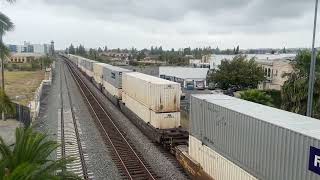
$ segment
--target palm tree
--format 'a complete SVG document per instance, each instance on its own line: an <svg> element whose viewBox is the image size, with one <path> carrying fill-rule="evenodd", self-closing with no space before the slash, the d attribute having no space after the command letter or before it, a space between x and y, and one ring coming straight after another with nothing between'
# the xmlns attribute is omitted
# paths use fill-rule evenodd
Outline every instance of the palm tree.
<svg viewBox="0 0 320 180"><path fill-rule="evenodd" d="M0 55L1 63L2 81L2 91L5 91L4 82L4 60L8 55L9 57L9 51L5 45L4 44L2 38L5 33L9 31L13 30L14 26L13 22L11 21L9 17L8 17L4 14L1 11L0 13ZM7 2L12 3L16 0L6 0ZM4 112L2 112L2 119L4 119Z"/></svg>
<svg viewBox="0 0 320 180"><path fill-rule="evenodd" d="M285 110L300 114L305 115L307 110L308 88L308 80L310 63L311 55L310 51L300 51L297 55L293 64L294 70L292 73L284 74L283 76L288 78L284 84L282 88L281 93L282 103L281 108ZM318 63L316 65L316 78L314 90L314 95L313 110L312 117L316 118L320 118L320 87L320 64ZM316 58L317 62L320 61L319 53Z"/></svg>
<svg viewBox="0 0 320 180"><path fill-rule="evenodd" d="M17 128L15 133L16 137L16 143L13 148L5 144L4 140L0 136L0 180L19 179L27 180L50 179L81 179L73 174L65 171L60 170L65 169L67 163L69 163L74 159L65 159L51 160L49 157L59 146L55 141L49 140L47 135L35 132L30 128ZM57 173L58 170L62 173Z"/></svg>
<svg viewBox="0 0 320 180"><path fill-rule="evenodd" d="M3 115L8 114L6 115L10 114L14 114L15 113L15 109L13 104L10 100L10 99L5 93L3 90L0 90L0 111L2 114L2 120L5 120L5 116Z"/></svg>
<svg viewBox="0 0 320 180"><path fill-rule="evenodd" d="M240 93L240 98L246 100L257 103L269 106L273 106L272 101L273 101L271 97L264 92L254 89L249 89L251 90L247 90Z"/></svg>

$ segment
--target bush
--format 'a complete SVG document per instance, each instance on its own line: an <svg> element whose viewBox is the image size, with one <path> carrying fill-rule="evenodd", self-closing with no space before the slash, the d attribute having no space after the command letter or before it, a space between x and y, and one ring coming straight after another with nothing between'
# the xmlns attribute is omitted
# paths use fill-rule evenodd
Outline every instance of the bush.
<svg viewBox="0 0 320 180"><path fill-rule="evenodd" d="M240 93L240 98L246 100L257 103L270 106L273 106L273 101L270 95L268 95L264 92L260 91L256 89L249 89L251 90L247 90Z"/></svg>

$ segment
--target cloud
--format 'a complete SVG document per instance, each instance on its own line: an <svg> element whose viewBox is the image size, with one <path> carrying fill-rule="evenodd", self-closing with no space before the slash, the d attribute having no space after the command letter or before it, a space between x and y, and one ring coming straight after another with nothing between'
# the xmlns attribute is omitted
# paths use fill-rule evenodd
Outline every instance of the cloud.
<svg viewBox="0 0 320 180"><path fill-rule="evenodd" d="M121 47L130 47L136 45L140 47L147 47L153 44L164 44L169 47L190 46L200 46L207 45L229 47L236 43L245 44L241 47L263 47L270 46L272 41L278 47L283 45L298 46L307 46L310 40L309 33L312 28L313 2L302 0L189 0L94 0L87 1L81 0L35 0L31 2L27 0L19 0L14 5L0 4L0 10L12 16L16 23L16 30L7 37L11 41L34 39L38 41L46 37L59 40L61 44L82 42L92 46L97 46L103 43L109 43ZM261 43L262 38L269 38L266 44Z"/></svg>

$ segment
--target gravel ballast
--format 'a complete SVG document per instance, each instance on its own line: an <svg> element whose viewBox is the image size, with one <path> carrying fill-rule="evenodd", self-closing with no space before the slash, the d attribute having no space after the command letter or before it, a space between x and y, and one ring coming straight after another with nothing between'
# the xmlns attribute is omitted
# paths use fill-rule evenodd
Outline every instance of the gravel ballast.
<svg viewBox="0 0 320 180"><path fill-rule="evenodd" d="M100 94L98 95L100 99L103 99L103 105L106 109L108 113L124 133L127 138L143 156L155 172L164 179L189 179L189 177L182 171L180 167L177 166L177 162L171 157L166 153L160 147L156 145L141 132L122 112L105 97ZM86 83L90 83L91 88L94 86L87 80L85 80ZM95 87L94 90L96 92L98 91Z"/></svg>
<svg viewBox="0 0 320 180"><path fill-rule="evenodd" d="M81 131L80 138L85 147L85 152L88 156L89 161L86 162L88 170L93 173L94 179L100 180L105 179L120 179L118 171L110 156L108 149L100 135L98 130L95 125L87 107L82 97L78 88L66 66L61 64L63 63L59 59L56 63L56 67L53 74L54 78L52 83L51 88L44 91L43 97L41 101L41 105L39 117L35 122L34 125L38 131L44 132L49 134L52 138L52 139L56 140L57 126L58 122L58 110L61 106L60 97L60 67L65 68L65 71L73 105L72 105L75 112L75 116L78 123L78 126ZM65 84L65 79L63 76L62 90L67 91ZM63 97L66 99L67 95ZM62 93L66 95L66 92Z"/></svg>

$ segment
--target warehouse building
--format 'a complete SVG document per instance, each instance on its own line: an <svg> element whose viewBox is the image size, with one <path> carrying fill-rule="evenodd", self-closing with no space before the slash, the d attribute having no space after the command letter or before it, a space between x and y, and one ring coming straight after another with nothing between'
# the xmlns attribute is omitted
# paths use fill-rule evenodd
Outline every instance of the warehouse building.
<svg viewBox="0 0 320 180"><path fill-rule="evenodd" d="M209 68L199 68L179 67L174 67L160 66L159 69L159 74L160 78L166 79L172 81L180 83L182 87L186 88L187 89L203 89L207 86L206 79Z"/></svg>

